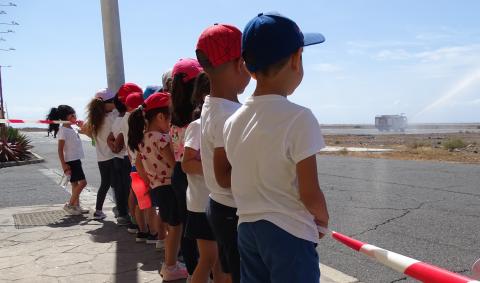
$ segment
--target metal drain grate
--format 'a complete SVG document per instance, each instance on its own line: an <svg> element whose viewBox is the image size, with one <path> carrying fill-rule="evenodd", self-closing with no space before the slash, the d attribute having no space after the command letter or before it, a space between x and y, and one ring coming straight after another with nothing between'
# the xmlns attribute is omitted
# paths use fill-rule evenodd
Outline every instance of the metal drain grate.
<svg viewBox="0 0 480 283"><path fill-rule="evenodd" d="M67 215L64 210L53 210L51 211L43 211L28 213L14 214L13 216L16 229L21 229L30 228L38 226L51 226L56 227L69 226L77 224L82 221L88 219L82 215L75 216L71 215Z"/></svg>

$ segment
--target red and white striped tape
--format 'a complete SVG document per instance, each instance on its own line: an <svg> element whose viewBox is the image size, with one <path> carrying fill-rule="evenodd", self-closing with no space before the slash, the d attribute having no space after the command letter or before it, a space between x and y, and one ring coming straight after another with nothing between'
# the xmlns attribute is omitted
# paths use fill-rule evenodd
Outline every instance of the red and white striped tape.
<svg viewBox="0 0 480 283"><path fill-rule="evenodd" d="M446 270L393 252L365 243L349 237L337 232L331 231L331 232L325 229L321 233L330 234L336 240L353 249L362 253L399 272L425 283L480 283L480 281L476 281L472 279Z"/></svg>
<svg viewBox="0 0 480 283"><path fill-rule="evenodd" d="M53 120L32 120L14 119L0 119L0 124L5 124L9 123L14 124L28 123L43 124L59 124L70 123L69 121Z"/></svg>

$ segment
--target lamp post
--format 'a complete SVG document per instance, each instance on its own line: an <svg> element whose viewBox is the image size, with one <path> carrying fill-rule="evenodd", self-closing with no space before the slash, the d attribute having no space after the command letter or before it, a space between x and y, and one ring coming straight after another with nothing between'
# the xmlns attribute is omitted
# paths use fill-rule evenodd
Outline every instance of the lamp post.
<svg viewBox="0 0 480 283"><path fill-rule="evenodd" d="M0 119L4 119L5 117L4 106L3 91L2 86L1 71L2 67L4 68L8 68L12 67L10 65L6 66L0 65Z"/></svg>
<svg viewBox="0 0 480 283"><path fill-rule="evenodd" d="M103 35L104 41L105 57L108 88L115 93L119 88L125 82L123 60L119 13L118 0L100 0L102 17Z"/></svg>

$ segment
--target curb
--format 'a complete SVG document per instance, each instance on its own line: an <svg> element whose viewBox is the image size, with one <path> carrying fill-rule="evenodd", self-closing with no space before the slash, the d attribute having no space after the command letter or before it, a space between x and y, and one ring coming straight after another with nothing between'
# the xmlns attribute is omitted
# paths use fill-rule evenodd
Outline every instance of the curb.
<svg viewBox="0 0 480 283"><path fill-rule="evenodd" d="M4 162L0 163L0 168L4 168L18 166L26 165L35 164L41 163L45 161L45 159L39 155L31 151L30 152L30 153L33 157L31 159L22 161L14 161Z"/></svg>

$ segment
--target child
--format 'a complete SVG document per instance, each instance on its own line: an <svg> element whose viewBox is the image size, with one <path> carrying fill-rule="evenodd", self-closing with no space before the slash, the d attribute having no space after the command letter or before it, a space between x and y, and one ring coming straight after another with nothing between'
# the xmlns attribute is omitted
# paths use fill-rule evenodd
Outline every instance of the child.
<svg viewBox="0 0 480 283"><path fill-rule="evenodd" d="M81 122L77 121L75 112L73 108L67 105L61 105L56 108L52 108L49 117L53 120L61 120L70 122L63 125L59 128L58 138L58 155L65 175L70 176L70 181L72 185L72 194L69 202L65 204L64 209L67 212L72 215L79 215L83 213L88 213L88 209L84 209L80 207L79 198L81 191L85 188L87 184L82 167L81 161L84 157L83 147L78 132L70 125L75 124L82 125Z"/></svg>
<svg viewBox="0 0 480 283"><path fill-rule="evenodd" d="M170 95L166 93L157 93L150 96L143 105L138 108L130 115L129 122L128 144L131 149L137 151L137 161L139 174L147 179L151 188L150 192L153 204L159 207L161 217L168 225L168 234L166 238L165 257L160 273L165 281L183 279L187 278L188 274L185 268L178 264L177 259L182 233L182 224L178 212L178 202L171 186L171 176L175 161L171 148L169 132L170 122L170 114L169 110L170 102Z"/></svg>
<svg viewBox="0 0 480 283"><path fill-rule="evenodd" d="M59 124L51 123L53 124L49 124L47 133L47 137L49 137L50 133L54 132L53 133L53 137L56 138L57 135L59 130ZM56 120L55 118L56 116L57 108L51 108L50 112L49 113L46 117L47 120Z"/></svg>
<svg viewBox="0 0 480 283"><path fill-rule="evenodd" d="M317 120L309 109L289 102L286 97L294 92L303 78L302 56L303 46L324 42L322 34L302 34L295 22L278 14L270 13L259 15L249 22L245 28L242 40L242 54L248 69L258 83L252 97L225 122L224 133L225 149L232 166L231 179L231 187L238 209L239 220L238 235L239 250L242 259L241 274L242 282L319 282L319 260L315 247L320 236L316 224L327 228L329 218L325 198L319 186L316 165L316 154L325 146Z"/></svg>
<svg viewBox="0 0 480 283"><path fill-rule="evenodd" d="M125 123L125 117L127 110L126 103L126 99L129 94L133 92L142 92L142 89L137 85L133 83L124 83L119 89L114 99L114 103L119 115L114 121L112 125L112 131L109 137L109 145L115 156L113 160L115 179L114 177L115 184L118 207L117 207L119 215L117 218L117 223L125 225L128 225L127 230L130 233L138 233L138 227L134 224L135 218L133 217L135 208L131 203L130 199L131 181L130 175L131 169L131 165L127 150L127 146L124 142L124 135L122 131Z"/></svg>
<svg viewBox="0 0 480 283"><path fill-rule="evenodd" d="M203 72L198 75L196 80L192 97L193 104L196 106L193 116L194 121L191 122L185 132L185 149L182 164L182 169L187 175L188 180L187 199L187 219L185 225L185 237L196 240L199 252L199 260L192 277L192 283L207 283L212 272L215 282L224 282L225 278L225 274L221 272L218 260L218 248L206 216L205 210L207 206L209 197L209 191L205 183L203 176L203 172L200 155L200 139L201 135L200 126L200 113L204 98L210 91L210 86L208 76Z"/></svg>
<svg viewBox="0 0 480 283"><path fill-rule="evenodd" d="M218 24L206 29L200 36L197 45L196 52L198 60L210 78L211 92L205 99L201 114L201 144L200 148L202 159L202 165L206 184L210 192L209 204L207 208L207 217L210 223L219 248L220 258L223 271L230 274L234 283L240 282L240 260L237 245L237 226L236 205L230 190L230 167L224 150L223 137L223 127L227 118L240 107L237 95L243 92L250 79L241 56L241 32L235 27L228 25Z"/></svg>
<svg viewBox="0 0 480 283"><path fill-rule="evenodd" d="M138 205L135 194L132 192L130 193L132 205L134 208L135 219L138 225L138 231L136 235L136 242L145 242L148 244L156 244L156 248L160 250L164 247L165 232L165 226L161 218L156 212L155 207L146 208L145 210L141 210ZM134 92L127 95L125 103L127 107L127 112L124 116L122 122L122 127L121 132L124 140L124 144L127 145L128 152L131 162L131 172L137 172L136 165L136 152L131 150L128 146L128 134L129 130L128 121L131 113L144 103L142 92ZM145 219L147 220L149 229L146 228ZM143 179L148 180L148 177Z"/></svg>
<svg viewBox="0 0 480 283"><path fill-rule="evenodd" d="M173 81L171 94L172 100L172 115L170 132L176 163L173 171L172 180L172 187L177 196L180 218L183 224L185 222L187 213L186 200L186 192L188 184L187 178L181 167L181 163L184 152L184 146L185 132L189 124L192 120L192 114L195 107L192 102L192 96L193 88L196 76L203 70L196 59L185 58L178 61L174 66L172 72ZM184 258L187 269L191 276L194 272L198 257L196 244L195 240L187 238L182 235L181 252Z"/></svg>
<svg viewBox="0 0 480 283"><path fill-rule="evenodd" d="M96 94L87 107L88 121L87 119L86 131L95 141L98 166L100 171L101 183L97 193L96 210L93 215L94 219L99 220L106 218L106 216L103 212L103 204L110 186L115 185L112 181L114 177L114 171L113 162L114 154L108 145L108 137L111 131L112 125L118 114L115 108L114 101L114 93L107 89L101 89Z"/></svg>

